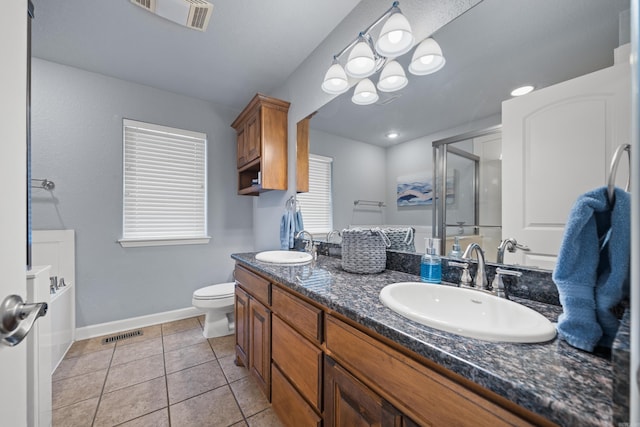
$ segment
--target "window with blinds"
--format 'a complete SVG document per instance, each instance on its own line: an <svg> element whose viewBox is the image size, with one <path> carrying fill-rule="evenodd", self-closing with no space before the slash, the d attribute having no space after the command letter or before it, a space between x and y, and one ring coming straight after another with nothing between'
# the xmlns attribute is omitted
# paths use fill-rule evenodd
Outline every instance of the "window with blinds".
<svg viewBox="0 0 640 427"><path fill-rule="evenodd" d="M124 119L123 124L123 235L120 243L124 246L141 246L204 243L208 242L207 229L207 202L206 191L207 175L206 152L206 134Z"/></svg>
<svg viewBox="0 0 640 427"><path fill-rule="evenodd" d="M333 228L332 199L332 158L311 154L309 156L309 191L306 193L302 193L297 196L304 222L304 229L312 233L329 233Z"/></svg>

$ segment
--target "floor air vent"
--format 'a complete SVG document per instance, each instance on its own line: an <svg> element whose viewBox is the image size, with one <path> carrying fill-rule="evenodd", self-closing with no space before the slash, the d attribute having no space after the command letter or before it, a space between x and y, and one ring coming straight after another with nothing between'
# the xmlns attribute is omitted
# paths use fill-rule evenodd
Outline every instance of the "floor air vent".
<svg viewBox="0 0 640 427"><path fill-rule="evenodd" d="M134 331L128 332L121 334L120 334L105 338L102 340L102 344L108 344L110 343L119 341L130 338L143 335L143 334L142 330L138 330Z"/></svg>

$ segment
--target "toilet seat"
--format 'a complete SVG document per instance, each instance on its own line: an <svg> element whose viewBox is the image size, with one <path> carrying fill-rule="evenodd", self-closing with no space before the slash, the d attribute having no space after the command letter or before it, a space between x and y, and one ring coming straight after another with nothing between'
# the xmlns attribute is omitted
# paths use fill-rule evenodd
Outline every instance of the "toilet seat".
<svg viewBox="0 0 640 427"><path fill-rule="evenodd" d="M235 290L235 282L225 283L212 285L198 289L193 294L193 299L198 300L211 300L222 299L226 298L233 297Z"/></svg>

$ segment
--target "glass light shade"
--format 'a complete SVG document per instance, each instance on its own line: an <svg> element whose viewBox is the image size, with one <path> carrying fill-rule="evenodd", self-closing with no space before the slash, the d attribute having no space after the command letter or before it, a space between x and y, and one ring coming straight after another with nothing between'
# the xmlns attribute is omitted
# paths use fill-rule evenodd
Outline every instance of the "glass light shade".
<svg viewBox="0 0 640 427"><path fill-rule="evenodd" d="M352 98L352 102L359 105L368 105L376 102L379 98L375 87L373 83L370 79L362 79L357 85L354 91L354 94Z"/></svg>
<svg viewBox="0 0 640 427"><path fill-rule="evenodd" d="M363 78L372 75L375 71L376 64L373 53L368 43L361 41L354 46L349 55L345 68L346 73L350 76L356 78Z"/></svg>
<svg viewBox="0 0 640 427"><path fill-rule="evenodd" d="M387 57L397 57L409 51L413 45L414 41L410 25L408 21L403 14L398 11L390 16L382 27L380 34L375 46L376 51L381 55Z"/></svg>
<svg viewBox="0 0 640 427"><path fill-rule="evenodd" d="M321 88L322 87L323 91L329 94L340 94L345 92L348 88L348 83L347 76L344 70L340 64L334 63L326 72Z"/></svg>
<svg viewBox="0 0 640 427"><path fill-rule="evenodd" d="M408 80L402 67L397 61L391 61L385 65L385 66L381 72L377 87L381 92L391 92L399 90L403 88L408 84Z"/></svg>
<svg viewBox="0 0 640 427"><path fill-rule="evenodd" d="M430 74L439 70L444 66L446 61L442 53L442 51L438 43L433 38L428 38L419 44L414 53L409 68L410 72L415 75L425 75Z"/></svg>

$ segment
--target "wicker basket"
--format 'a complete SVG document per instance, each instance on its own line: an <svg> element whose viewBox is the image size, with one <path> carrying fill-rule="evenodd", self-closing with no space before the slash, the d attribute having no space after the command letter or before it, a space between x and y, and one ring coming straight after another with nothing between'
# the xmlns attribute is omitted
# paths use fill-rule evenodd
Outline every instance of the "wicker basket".
<svg viewBox="0 0 640 427"><path fill-rule="evenodd" d="M415 234L415 229L412 227L387 227L382 229L390 241L389 249L393 250L415 252L415 244L414 240Z"/></svg>
<svg viewBox="0 0 640 427"><path fill-rule="evenodd" d="M378 273L384 271L386 267L386 251L390 244L389 240L382 230L378 228L370 229L353 228L342 230L342 266L345 271L356 273L365 274Z"/></svg>

